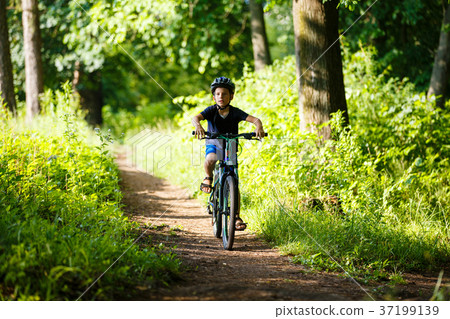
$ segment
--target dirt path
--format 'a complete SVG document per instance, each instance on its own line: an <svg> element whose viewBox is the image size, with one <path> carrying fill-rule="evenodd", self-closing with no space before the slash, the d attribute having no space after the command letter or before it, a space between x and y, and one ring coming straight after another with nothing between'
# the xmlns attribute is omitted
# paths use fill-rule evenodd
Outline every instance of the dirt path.
<svg viewBox="0 0 450 319"><path fill-rule="evenodd" d="M220 240L213 237L210 217L197 199L189 198L187 191L133 168L123 156L118 156L117 163L121 172L121 185L124 196L125 211L141 222L153 224L153 228L150 232L152 237L170 247L174 247L175 252L183 262L185 270L180 281L164 289L142 291L142 299L149 300L334 300L353 300L390 299L429 300L437 279L436 274L429 276L410 275L404 276L408 283L394 289L384 284L362 287L351 279L339 274L313 272L303 266L290 263L289 259L268 246L255 235L248 232L237 232L233 251L224 251Z"/></svg>

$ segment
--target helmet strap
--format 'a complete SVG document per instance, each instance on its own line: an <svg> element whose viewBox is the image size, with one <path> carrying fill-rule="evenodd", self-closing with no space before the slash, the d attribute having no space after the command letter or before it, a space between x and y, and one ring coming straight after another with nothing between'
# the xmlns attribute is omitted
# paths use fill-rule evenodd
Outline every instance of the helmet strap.
<svg viewBox="0 0 450 319"><path fill-rule="evenodd" d="M224 107L221 107L217 104L218 109L220 110L224 110L228 108L229 106L229 104Z"/></svg>

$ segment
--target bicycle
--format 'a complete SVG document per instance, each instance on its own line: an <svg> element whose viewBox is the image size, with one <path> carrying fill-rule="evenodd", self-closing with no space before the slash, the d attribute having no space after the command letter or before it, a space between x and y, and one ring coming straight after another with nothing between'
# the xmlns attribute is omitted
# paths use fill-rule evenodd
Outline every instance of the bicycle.
<svg viewBox="0 0 450 319"><path fill-rule="evenodd" d="M236 147L233 144L233 140L238 145L237 140L241 138L249 140L255 140L256 133L243 133L239 134L225 133L223 134L206 132L206 138L211 139L221 139L225 141L224 152L224 158L218 161L214 170L214 180L212 189L207 206L207 212L212 215L212 219L213 233L216 238L222 237L223 243L224 250L231 250L234 242L236 216L240 205L238 168Z"/></svg>

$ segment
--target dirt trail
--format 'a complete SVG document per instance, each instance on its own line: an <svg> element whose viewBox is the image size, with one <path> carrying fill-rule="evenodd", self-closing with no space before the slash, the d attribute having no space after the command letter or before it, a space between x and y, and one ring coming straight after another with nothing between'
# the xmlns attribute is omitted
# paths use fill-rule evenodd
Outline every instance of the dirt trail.
<svg viewBox="0 0 450 319"><path fill-rule="evenodd" d="M143 290L141 297L146 300L334 300L353 300L390 299L429 300L437 279L437 276L405 275L408 284L393 289L384 284L362 287L351 279L339 274L313 272L303 266L291 264L288 257L280 256L277 250L271 248L255 235L247 231L237 232L233 251L223 251L221 240L212 235L211 220L199 200L190 198L187 191L133 168L126 160L122 154L117 158L122 180L121 185L124 196L125 211L142 223L151 223L155 228L150 231L152 237L170 247L177 246L173 249L185 265L185 270L180 281L167 288L160 288L156 290Z"/></svg>

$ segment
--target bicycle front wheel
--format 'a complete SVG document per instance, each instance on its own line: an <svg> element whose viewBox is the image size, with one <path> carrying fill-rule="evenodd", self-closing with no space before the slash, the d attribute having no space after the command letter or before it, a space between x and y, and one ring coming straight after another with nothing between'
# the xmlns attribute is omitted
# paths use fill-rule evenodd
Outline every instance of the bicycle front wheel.
<svg viewBox="0 0 450 319"><path fill-rule="evenodd" d="M219 212L219 206L218 204L219 200L218 191L219 187L215 186L213 190L212 201L212 206L211 204L212 210L212 219L213 233L216 238L220 238L222 234L222 221L221 216Z"/></svg>
<svg viewBox="0 0 450 319"><path fill-rule="evenodd" d="M228 176L225 181L224 188L224 203L222 217L222 229L223 247L227 250L231 250L234 242L235 228L236 217L238 205L238 193L237 184L234 176Z"/></svg>

